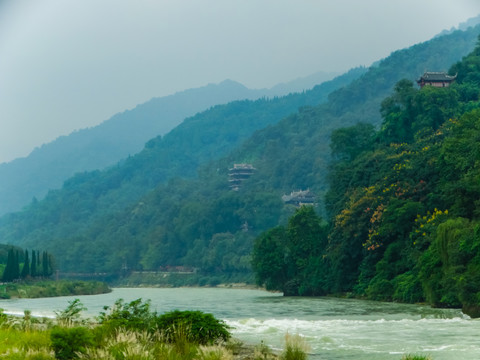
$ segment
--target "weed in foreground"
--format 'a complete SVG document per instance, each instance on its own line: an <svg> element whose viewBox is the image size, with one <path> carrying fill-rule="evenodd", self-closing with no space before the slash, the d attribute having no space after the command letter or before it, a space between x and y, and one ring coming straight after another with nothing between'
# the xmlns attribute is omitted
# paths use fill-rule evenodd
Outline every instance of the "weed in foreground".
<svg viewBox="0 0 480 360"><path fill-rule="evenodd" d="M402 360L432 360L434 359L430 356L421 355L407 354L402 357Z"/></svg>
<svg viewBox="0 0 480 360"><path fill-rule="evenodd" d="M275 358L271 349L262 340L260 344L254 348L254 360L268 360L273 359Z"/></svg>
<svg viewBox="0 0 480 360"><path fill-rule="evenodd" d="M303 337L299 335L290 335L287 333L285 337L285 346L283 351L280 357L283 360L306 360L308 351L310 351L310 347Z"/></svg>

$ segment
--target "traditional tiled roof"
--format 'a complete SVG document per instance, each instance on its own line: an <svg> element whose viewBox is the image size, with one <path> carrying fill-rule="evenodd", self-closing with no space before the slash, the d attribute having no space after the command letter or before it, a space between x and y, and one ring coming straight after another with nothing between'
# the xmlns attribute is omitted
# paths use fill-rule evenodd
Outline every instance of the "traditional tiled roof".
<svg viewBox="0 0 480 360"><path fill-rule="evenodd" d="M456 76L451 76L449 75L445 72L426 72L416 81L419 82L423 82L421 81L428 82L450 82L454 80L455 80Z"/></svg>
<svg viewBox="0 0 480 360"><path fill-rule="evenodd" d="M282 199L285 203L304 204L313 204L315 200L315 194L308 189L306 190L300 190L295 192L291 192L291 194L289 195L284 195L283 194Z"/></svg>

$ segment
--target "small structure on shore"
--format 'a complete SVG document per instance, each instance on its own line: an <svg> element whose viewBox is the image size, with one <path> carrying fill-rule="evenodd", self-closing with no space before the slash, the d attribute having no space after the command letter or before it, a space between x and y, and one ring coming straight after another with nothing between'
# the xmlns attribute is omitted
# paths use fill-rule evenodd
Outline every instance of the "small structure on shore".
<svg viewBox="0 0 480 360"><path fill-rule="evenodd" d="M456 79L456 75L454 76L449 75L445 72L426 72L417 80L417 84L422 88L426 85L437 87L448 87Z"/></svg>

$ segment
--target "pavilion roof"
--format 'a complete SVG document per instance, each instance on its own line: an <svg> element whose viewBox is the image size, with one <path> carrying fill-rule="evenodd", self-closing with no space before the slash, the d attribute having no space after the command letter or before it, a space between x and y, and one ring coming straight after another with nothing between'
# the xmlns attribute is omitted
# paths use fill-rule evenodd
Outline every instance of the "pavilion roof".
<svg viewBox="0 0 480 360"><path fill-rule="evenodd" d="M425 72L420 78L418 81L419 82L423 80L424 81L431 81L446 82L455 80L456 76L451 76L449 75L445 72Z"/></svg>

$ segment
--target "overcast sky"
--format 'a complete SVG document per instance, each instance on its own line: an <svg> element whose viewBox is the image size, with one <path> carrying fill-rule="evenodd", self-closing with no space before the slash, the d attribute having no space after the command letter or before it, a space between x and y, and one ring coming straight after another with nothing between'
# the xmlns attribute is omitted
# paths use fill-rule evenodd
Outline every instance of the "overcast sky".
<svg viewBox="0 0 480 360"><path fill-rule="evenodd" d="M342 72L359 65L369 65L394 51L429 39L444 29L449 29L480 13L480 0L208 0L0 0L0 163L27 155L35 147L78 129L95 125L117 113L155 97L228 79L236 80L251 88L263 88L321 71Z"/></svg>

